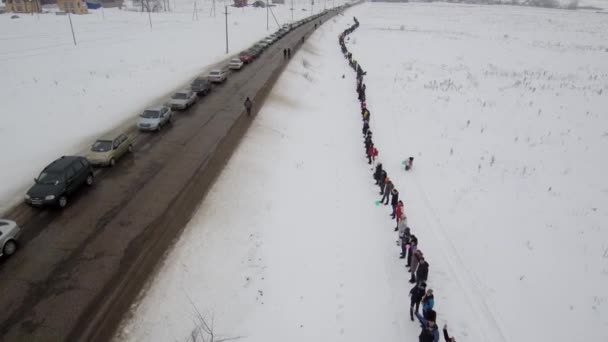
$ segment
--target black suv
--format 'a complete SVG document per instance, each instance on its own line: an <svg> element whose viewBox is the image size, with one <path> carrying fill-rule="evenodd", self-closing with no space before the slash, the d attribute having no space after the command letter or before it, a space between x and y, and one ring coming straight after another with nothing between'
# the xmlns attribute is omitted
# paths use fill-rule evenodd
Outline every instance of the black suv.
<svg viewBox="0 0 608 342"><path fill-rule="evenodd" d="M72 194L84 184L91 186L93 183L93 170L86 158L77 156L63 156L53 162L45 168L35 180L35 184L29 189L25 196L25 202L32 206L57 205L62 208L66 206L68 201L67 196Z"/></svg>
<svg viewBox="0 0 608 342"><path fill-rule="evenodd" d="M197 77L191 84L191 90L199 95L206 95L210 92L212 88L212 84L211 83L207 78L203 77Z"/></svg>

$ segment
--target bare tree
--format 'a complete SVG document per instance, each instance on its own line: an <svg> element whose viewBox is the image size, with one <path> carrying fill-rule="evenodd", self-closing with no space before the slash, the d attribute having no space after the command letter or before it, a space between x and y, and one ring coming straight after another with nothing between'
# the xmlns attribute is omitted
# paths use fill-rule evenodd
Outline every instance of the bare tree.
<svg viewBox="0 0 608 342"><path fill-rule="evenodd" d="M192 330L189 337L187 338L185 342L223 342L235 340L242 338L242 336L232 337L223 337L216 335L214 327L214 319L213 315L210 315L210 319L207 319L198 309L189 296L186 295L195 312L193 322L195 326Z"/></svg>

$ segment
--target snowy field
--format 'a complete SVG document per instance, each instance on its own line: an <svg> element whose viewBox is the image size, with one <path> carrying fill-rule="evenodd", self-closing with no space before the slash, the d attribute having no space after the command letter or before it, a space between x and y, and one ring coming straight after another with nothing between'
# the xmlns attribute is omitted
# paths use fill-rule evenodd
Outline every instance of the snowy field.
<svg viewBox="0 0 608 342"><path fill-rule="evenodd" d="M146 106L162 102L169 93L187 83L207 66L225 58L225 23L223 1L216 2L216 17L210 17L211 0L197 1L199 20L193 20L194 1L178 0L172 2L173 12L152 14L152 30L146 14L115 9L95 10L87 15L73 15L72 19L78 46L73 44L68 17L46 14L38 16L20 15L20 19L10 19L10 14L0 15L0 95L3 114L0 124L0 151L4 158L3 181L0 187L0 212L22 198L24 191L43 167L59 156L78 152L92 143L97 136L134 118ZM266 10L253 8L240 9L229 7L228 25L230 53L235 54L278 28L274 20L270 15L270 32L266 28ZM280 25L290 22L292 14L287 5L277 5L273 11ZM295 1L294 21L311 14L309 2ZM317 12L324 7L316 5L313 11ZM344 1L336 1L336 6Z"/></svg>
<svg viewBox="0 0 608 342"><path fill-rule="evenodd" d="M346 15L323 25L291 62L248 134L160 270L119 335L118 340L184 341L197 324L197 309L207 319L214 318L215 334L251 341L392 341L415 340L420 328L407 318L409 282L395 242L387 206L376 207L377 192L364 159L353 75L338 51L337 36L357 16L362 24L347 45L367 71L367 95L372 114L372 128L381 159L404 199L408 220L430 265L429 287L433 288L440 327L447 321L458 341L608 341L608 186L605 180L608 164L603 156L608 146L608 23L604 14L519 7L411 4L367 4L348 10ZM410 155L415 157L414 172L405 174L400 162Z"/></svg>
<svg viewBox="0 0 608 342"><path fill-rule="evenodd" d="M439 276L449 299L437 307L447 320L466 319L469 325L480 327L485 341L541 341L608 340L608 185L608 163L603 156L608 147L608 25L605 13L494 6L458 6L446 4L417 4L408 6L381 5L358 8L352 12L361 16L362 26L353 36L351 49L368 72L367 83L376 143L390 174L399 173L400 162L410 155L415 157L416 172L398 177L399 187L406 200L409 222L418 233L422 248L434 250L426 253L452 270L452 274ZM466 317L460 308L448 303L463 293L473 310L473 316ZM431 260L431 276L438 279Z"/></svg>

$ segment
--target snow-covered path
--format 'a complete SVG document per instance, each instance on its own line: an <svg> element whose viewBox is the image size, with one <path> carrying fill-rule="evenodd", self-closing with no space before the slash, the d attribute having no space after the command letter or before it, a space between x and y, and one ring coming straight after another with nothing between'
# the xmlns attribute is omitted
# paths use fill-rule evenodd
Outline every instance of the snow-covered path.
<svg viewBox="0 0 608 342"><path fill-rule="evenodd" d="M195 307L208 317L214 316L216 332L228 337L243 336L249 341L395 341L417 336L417 326L407 319L409 283L403 264L400 260L387 212L374 207L376 189L362 154L358 103L353 91L354 79L348 72L336 43L339 32L352 23L351 16L345 16L324 24L294 57L287 70L278 82L247 136L172 252L121 335L120 339L136 341L184 340L195 326Z"/></svg>

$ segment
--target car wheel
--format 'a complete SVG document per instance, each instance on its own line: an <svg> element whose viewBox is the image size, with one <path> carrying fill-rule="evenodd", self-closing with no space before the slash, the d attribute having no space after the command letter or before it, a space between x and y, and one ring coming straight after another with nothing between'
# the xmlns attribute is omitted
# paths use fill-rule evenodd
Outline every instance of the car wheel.
<svg viewBox="0 0 608 342"><path fill-rule="evenodd" d="M59 199L58 204L60 208L65 208L67 206L68 202L67 197L64 195L62 195Z"/></svg>
<svg viewBox="0 0 608 342"><path fill-rule="evenodd" d="M113 158L111 158L108 164L109 164L110 167L114 167L116 163L115 159ZM88 178L87 181L88 183Z"/></svg>
<svg viewBox="0 0 608 342"><path fill-rule="evenodd" d="M93 185L94 179L93 174L89 174L86 179L86 185L89 186ZM112 162L114 159L112 158L110 162L111 164L109 165L113 166Z"/></svg>
<svg viewBox="0 0 608 342"><path fill-rule="evenodd" d="M156 130L158 131L156 132L160 132L162 129L162 124L159 123Z"/></svg>
<svg viewBox="0 0 608 342"><path fill-rule="evenodd" d="M128 147L128 152L132 153L133 151L133 146L131 143Z"/></svg>
<svg viewBox="0 0 608 342"><path fill-rule="evenodd" d="M15 241L14 240L10 240L4 245L3 250L3 254L7 256L14 254L17 249L17 245Z"/></svg>

